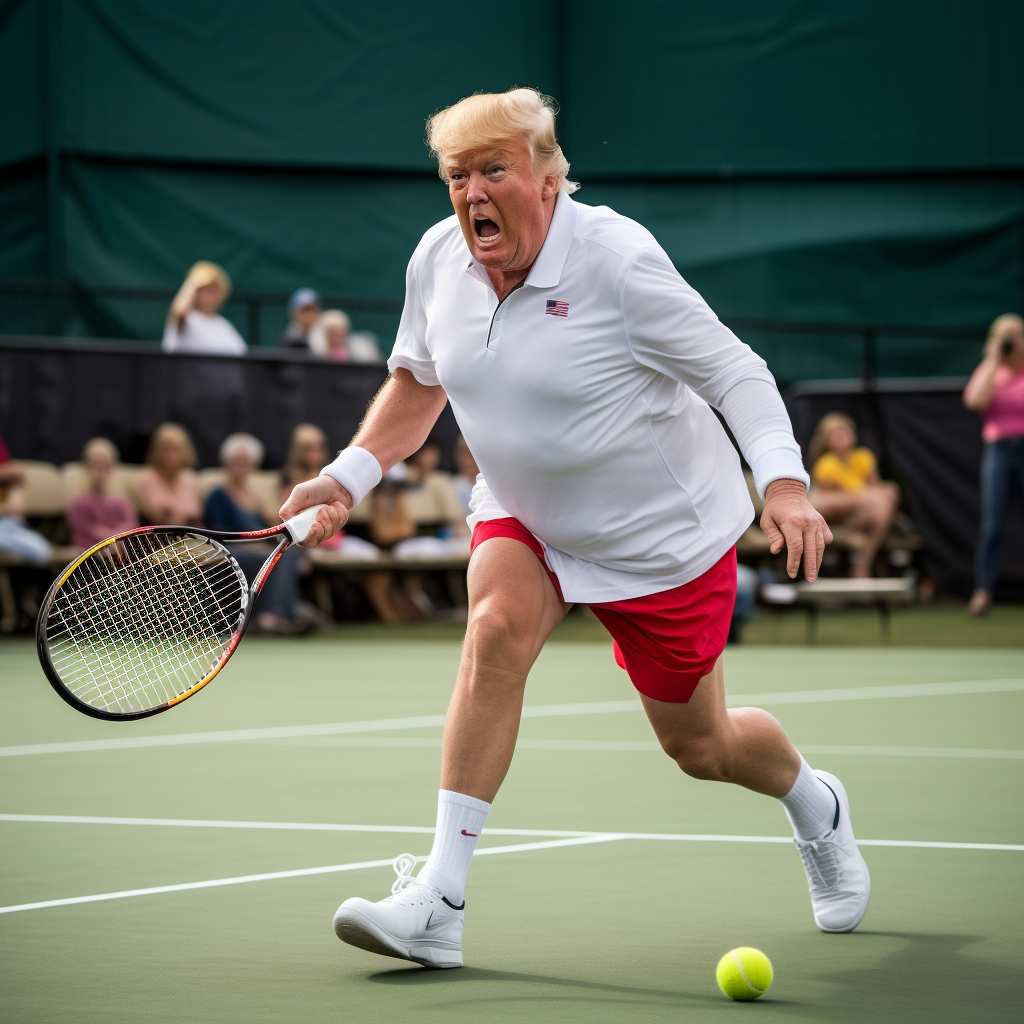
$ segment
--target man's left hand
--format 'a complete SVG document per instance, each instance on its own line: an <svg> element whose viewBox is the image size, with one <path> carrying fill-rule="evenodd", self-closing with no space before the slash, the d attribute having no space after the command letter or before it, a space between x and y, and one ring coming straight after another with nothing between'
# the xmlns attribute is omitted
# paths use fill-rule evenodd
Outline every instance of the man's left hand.
<svg viewBox="0 0 1024 1024"><path fill-rule="evenodd" d="M803 555L805 577L810 583L816 579L821 563L825 545L834 539L824 519L809 502L805 485L801 481L790 479L778 479L769 484L766 490L766 500L760 523L769 540L771 553L776 554L787 546L787 571L790 578L796 578Z"/></svg>

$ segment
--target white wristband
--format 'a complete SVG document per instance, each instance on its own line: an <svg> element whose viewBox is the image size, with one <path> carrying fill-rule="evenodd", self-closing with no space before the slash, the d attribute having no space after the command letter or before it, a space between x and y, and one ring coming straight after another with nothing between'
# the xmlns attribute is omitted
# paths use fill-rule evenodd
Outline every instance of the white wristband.
<svg viewBox="0 0 1024 1024"><path fill-rule="evenodd" d="M369 491L375 487L382 479L382 469L376 458L366 449L355 446L350 446L339 453L336 459L321 470L319 475L332 477L350 493L354 507L360 503Z"/></svg>

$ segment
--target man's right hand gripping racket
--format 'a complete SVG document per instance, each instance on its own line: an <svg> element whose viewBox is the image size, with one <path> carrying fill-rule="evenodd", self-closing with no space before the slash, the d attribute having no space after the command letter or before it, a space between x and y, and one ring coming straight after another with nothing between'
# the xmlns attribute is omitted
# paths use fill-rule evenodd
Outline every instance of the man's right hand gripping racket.
<svg viewBox="0 0 1024 1024"><path fill-rule="evenodd" d="M83 553L60 574L45 597L37 621L37 652L44 672L57 693L76 710L100 719L126 720L151 716L181 703L208 683L225 666L245 632L257 595L286 548L305 539L322 505L316 505L278 526L256 532L232 534L187 527L142 527L107 539ZM278 541L251 585L225 542Z"/></svg>

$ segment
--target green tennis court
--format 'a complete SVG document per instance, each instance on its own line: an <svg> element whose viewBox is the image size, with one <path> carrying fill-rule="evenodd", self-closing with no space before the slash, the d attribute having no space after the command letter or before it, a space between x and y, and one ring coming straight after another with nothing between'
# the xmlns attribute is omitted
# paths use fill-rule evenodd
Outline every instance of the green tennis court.
<svg viewBox="0 0 1024 1024"><path fill-rule="evenodd" d="M3 888L0 915L3 1017L13 1022L438 1021L468 1015L495 1021L714 1021L749 1017L831 1021L1007 1021L1021 1012L1024 877L1024 650L747 646L727 652L730 694L776 713L813 765L839 774L850 793L857 832L873 875L873 902L862 927L853 935L821 935L814 926L798 856L781 809L770 799L685 778L656 748L627 681L604 642L550 643L531 677L518 755L487 826L470 878L463 971L432 972L345 946L332 935L331 914L346 896L384 897L394 876L388 862L403 851L424 856L430 849L443 715L459 654L458 643L445 641L324 640L248 642L209 689L173 712L137 723L107 724L76 715L46 686L28 641L0 645ZM775 984L757 1004L732 1004L714 986L717 958L737 945L759 946L775 963ZM152 888L166 891L39 907L34 904Z"/></svg>

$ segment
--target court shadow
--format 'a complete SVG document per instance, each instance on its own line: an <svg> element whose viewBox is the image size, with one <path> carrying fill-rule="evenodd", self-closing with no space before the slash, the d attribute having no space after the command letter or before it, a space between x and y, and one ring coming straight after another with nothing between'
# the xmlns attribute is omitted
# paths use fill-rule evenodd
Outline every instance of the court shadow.
<svg viewBox="0 0 1024 1024"><path fill-rule="evenodd" d="M539 986L570 990L564 993L551 992L543 996L508 992L483 1000L489 1002L495 998L520 1002L534 1000L570 999L574 1001L613 1002L667 1006L721 1006L723 997L717 992L698 993L593 982L589 980L470 967L440 971L418 968L401 968L371 974L367 980L379 984L407 987L453 986L458 989L477 983L502 983L515 986ZM463 1002L476 1001L470 991L465 991ZM772 1005L791 1006L795 1004L773 999Z"/></svg>
<svg viewBox="0 0 1024 1024"><path fill-rule="evenodd" d="M826 1015L820 1001L814 1008L806 1004L794 1009L797 1016L825 1019L836 1024L876 1024L880 1021L925 1022L936 1024L943 1022L1001 1022L1020 1018L1019 993L1024 983L1024 961L1010 963L984 959L967 951L985 940L983 936L950 934L946 935L864 930L847 935L823 936L824 941L836 942L835 970L813 976L830 987ZM870 943L873 938L900 939L906 943L874 966L843 970L843 954L854 951L848 944Z"/></svg>

